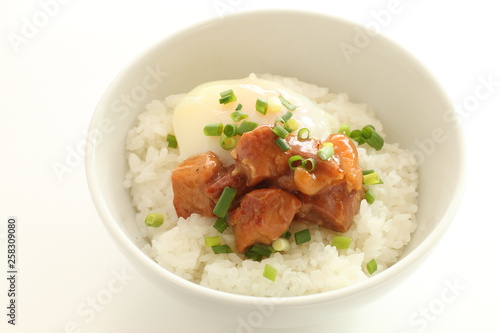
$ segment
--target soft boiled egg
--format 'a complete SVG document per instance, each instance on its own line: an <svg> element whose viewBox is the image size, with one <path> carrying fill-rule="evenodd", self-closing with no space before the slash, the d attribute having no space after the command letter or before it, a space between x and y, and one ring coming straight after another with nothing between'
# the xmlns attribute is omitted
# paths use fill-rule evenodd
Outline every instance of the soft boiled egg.
<svg viewBox="0 0 500 333"><path fill-rule="evenodd" d="M191 156L211 151L218 155L224 165L234 164L234 159L230 156L230 151L220 147L220 136L205 136L203 129L208 124L221 123L225 126L227 124L242 124L232 120L231 115L240 103L242 107L240 111L249 116L245 120L260 124L274 124L277 119L289 110L280 102L279 95L298 108L292 111L292 118L296 120L299 128L309 128L311 136L321 139L325 139L331 131L329 120L324 111L306 97L294 92L275 82L258 78L253 73L249 77L241 79L217 81L205 83L195 88L184 96L178 103L173 113L173 123L180 153L180 158L183 160ZM221 92L232 90L237 100L226 104L220 104ZM266 115L256 110L256 103L257 99L268 101L268 107Z"/></svg>

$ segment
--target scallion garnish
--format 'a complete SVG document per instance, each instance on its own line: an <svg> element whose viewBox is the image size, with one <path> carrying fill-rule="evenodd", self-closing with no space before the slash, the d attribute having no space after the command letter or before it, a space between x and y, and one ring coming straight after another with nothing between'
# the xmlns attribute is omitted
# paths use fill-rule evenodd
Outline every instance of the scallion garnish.
<svg viewBox="0 0 500 333"><path fill-rule="evenodd" d="M290 247L290 243L288 239L280 237L280 238L277 239L273 241L272 246L275 251L287 251Z"/></svg>
<svg viewBox="0 0 500 333"><path fill-rule="evenodd" d="M305 229L301 231L295 233L295 239L296 245L299 245L307 242L311 240L311 236L310 231L309 229Z"/></svg>
<svg viewBox="0 0 500 333"><path fill-rule="evenodd" d="M374 273L377 269L377 261L376 263L375 259L371 259L366 265L366 268L368 272L370 275Z"/></svg>
<svg viewBox="0 0 500 333"><path fill-rule="evenodd" d="M145 225L149 227L159 227L163 224L164 220L164 215L160 213L150 213L146 216L145 221Z"/></svg>
<svg viewBox="0 0 500 333"><path fill-rule="evenodd" d="M286 121L284 125L285 125L284 128L290 133L298 129L299 125L298 121L295 119L290 119Z"/></svg>
<svg viewBox="0 0 500 333"><path fill-rule="evenodd" d="M243 106L240 102L235 109L235 111L240 111L242 108Z"/></svg>
<svg viewBox="0 0 500 333"><path fill-rule="evenodd" d="M168 134L166 138L167 146L167 147L172 148L176 148L178 147L178 143L176 137L174 135L170 134Z"/></svg>
<svg viewBox="0 0 500 333"><path fill-rule="evenodd" d="M289 133L285 128L278 124L275 124L272 130L278 137L282 138L286 138L286 137Z"/></svg>
<svg viewBox="0 0 500 333"><path fill-rule="evenodd" d="M273 253L273 249L272 247L258 244L255 244L245 252L245 256L255 261L259 261L263 259L264 257L268 257Z"/></svg>
<svg viewBox="0 0 500 333"><path fill-rule="evenodd" d="M293 115L293 113L291 111L287 110L281 117L282 121L285 122L289 120Z"/></svg>
<svg viewBox="0 0 500 333"><path fill-rule="evenodd" d="M240 110L236 110L230 114L231 119L235 122L238 122L244 119L248 118L248 115L244 113Z"/></svg>
<svg viewBox="0 0 500 333"><path fill-rule="evenodd" d="M376 197L375 193L370 189L365 193L365 198L368 204L372 204L375 201Z"/></svg>
<svg viewBox="0 0 500 333"><path fill-rule="evenodd" d="M282 151L286 151L291 148L288 144L283 138L279 137L275 140L275 141L278 146L279 146Z"/></svg>
<svg viewBox="0 0 500 333"><path fill-rule="evenodd" d="M276 278L277 274L277 269L268 264L266 264L264 268L263 276L268 279L274 282Z"/></svg>
<svg viewBox="0 0 500 333"><path fill-rule="evenodd" d="M267 112L268 106L268 102L265 100L258 98L256 101L255 107L257 111L263 114L266 114Z"/></svg>
<svg viewBox="0 0 500 333"><path fill-rule="evenodd" d="M212 228L214 228L221 233L222 233L227 229L228 225L228 223L225 217L219 217L216 221Z"/></svg>
<svg viewBox="0 0 500 333"><path fill-rule="evenodd" d="M214 254L231 253L233 252L231 248L227 245L216 245L211 247L214 253Z"/></svg>
<svg viewBox="0 0 500 333"><path fill-rule="evenodd" d="M228 103L236 101L237 99L232 89L230 89L220 93L220 97L219 102L221 104L228 104Z"/></svg>
<svg viewBox="0 0 500 333"><path fill-rule="evenodd" d="M377 172L373 171L370 173L364 174L363 177L363 184L366 185L370 185L383 184L383 182L380 178Z"/></svg>
<svg viewBox="0 0 500 333"><path fill-rule="evenodd" d="M222 123L210 123L212 124L208 124L204 127L203 131L206 136L219 136L221 135L223 131L223 127L224 127Z"/></svg>
<svg viewBox="0 0 500 333"><path fill-rule="evenodd" d="M322 148L319 149L317 155L318 153L318 157L322 160L327 160L333 156L334 152L333 144L329 142L327 142L323 144Z"/></svg>
<svg viewBox="0 0 500 333"><path fill-rule="evenodd" d="M234 189L228 186L226 186L223 191L213 210L213 214L219 217L225 217L236 194L236 189Z"/></svg>
<svg viewBox="0 0 500 333"><path fill-rule="evenodd" d="M280 94L279 98L281 102L288 110L293 111L299 106L295 105L294 105L287 100L281 95Z"/></svg>
<svg viewBox="0 0 500 333"><path fill-rule="evenodd" d="M283 109L283 105L278 97L274 96L272 97L270 97L268 101L268 106L267 110L270 112L278 112L282 110Z"/></svg>
<svg viewBox="0 0 500 333"><path fill-rule="evenodd" d="M308 159L304 159L302 163L302 166L306 171L311 172L315 170L316 165L316 161L312 158L306 158Z"/></svg>
<svg viewBox="0 0 500 333"><path fill-rule="evenodd" d="M360 145L365 143L365 141L362 135L362 134L361 130L354 130L350 132L350 138L357 142Z"/></svg>
<svg viewBox="0 0 500 333"><path fill-rule="evenodd" d="M362 170L362 174L365 175L367 175L373 173L374 171L373 169L370 169L366 170Z"/></svg>
<svg viewBox="0 0 500 333"><path fill-rule="evenodd" d="M339 128L338 133L345 134L343 135L349 136L351 132L350 130L350 126L346 124L342 124Z"/></svg>
<svg viewBox="0 0 500 333"><path fill-rule="evenodd" d="M307 128L303 128L299 130L297 135L300 140L305 140L310 138L310 130Z"/></svg>
<svg viewBox="0 0 500 333"><path fill-rule="evenodd" d="M219 142L221 147L226 150L229 150L235 147L236 145L236 141L233 137L229 137L224 135L222 137L221 135Z"/></svg>
<svg viewBox="0 0 500 333"><path fill-rule="evenodd" d="M348 237L338 236L334 236L331 245L332 246L336 247L338 249L348 249L352 239Z"/></svg>
<svg viewBox="0 0 500 333"><path fill-rule="evenodd" d="M221 241L220 236L214 236L210 237L205 237L204 240L205 246L209 247L218 246L216 245L221 245Z"/></svg>
<svg viewBox="0 0 500 333"><path fill-rule="evenodd" d="M362 136L366 143L367 143L378 151L383 147L384 143L384 139L376 132L374 127L370 125L368 125L362 128L361 132Z"/></svg>
<svg viewBox="0 0 500 333"><path fill-rule="evenodd" d="M291 235L291 233L288 229L287 231L283 233L280 237L283 238L290 239Z"/></svg>
<svg viewBox="0 0 500 333"><path fill-rule="evenodd" d="M302 166L304 160L302 156L298 155L293 155L295 156L291 156L288 161L288 166L289 164L290 169L294 170L297 168Z"/></svg>
<svg viewBox="0 0 500 333"><path fill-rule="evenodd" d="M243 120L243 121L238 127L236 133L237 135L241 135L247 132L254 130L258 125L257 123L249 121Z"/></svg>
<svg viewBox="0 0 500 333"><path fill-rule="evenodd" d="M225 136L230 137L234 136L236 134L237 126L238 125L232 124L226 124L224 127L223 132Z"/></svg>

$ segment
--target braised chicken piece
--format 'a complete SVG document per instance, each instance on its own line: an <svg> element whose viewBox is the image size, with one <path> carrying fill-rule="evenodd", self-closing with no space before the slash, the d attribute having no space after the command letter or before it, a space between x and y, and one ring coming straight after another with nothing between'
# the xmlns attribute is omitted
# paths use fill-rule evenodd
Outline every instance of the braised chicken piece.
<svg viewBox="0 0 500 333"><path fill-rule="evenodd" d="M301 205L300 200L293 195L283 190L275 188L261 189L252 191L246 194L241 201L240 205L230 215L229 223L234 229L237 251L241 253L245 252L249 247L256 243L269 245L287 231L294 217Z"/></svg>
<svg viewBox="0 0 500 333"><path fill-rule="evenodd" d="M242 175L238 175L234 176L232 175L235 165L231 165L223 170L219 175L219 176L207 184L204 190L206 195L216 204L224 189L227 186L237 190L235 200L233 201L233 205L231 209L237 204L239 198L251 190L252 188L246 186L246 178Z"/></svg>
<svg viewBox="0 0 500 333"><path fill-rule="evenodd" d="M236 167L233 172L233 176L242 175L246 177L247 186L253 186L267 179L273 179L282 175L288 171L288 160L291 155L282 151L280 147L274 141L278 138L272 131L272 126L266 125L261 125L252 131L244 133L241 137L235 149L231 153L236 162Z"/></svg>
<svg viewBox="0 0 500 333"><path fill-rule="evenodd" d="M336 186L332 186L314 196L308 196L303 194L299 194L299 198L301 199L303 204L296 217L296 218L321 225L331 230L338 232L346 232L352 225L354 217L359 211L360 203L364 196L364 190L356 190L348 191L346 183Z"/></svg>
<svg viewBox="0 0 500 333"><path fill-rule="evenodd" d="M335 134L331 134L325 141L330 142L334 145L335 153L338 156L340 167L343 170L348 192L352 190L361 190L363 178L361 168L359 167L358 154L357 150L352 140L348 137L339 133Z"/></svg>
<svg viewBox="0 0 500 333"><path fill-rule="evenodd" d="M171 178L174 197L173 202L177 215L180 217L186 218L195 213L205 216L214 216L212 212L215 204L211 198L205 194L205 189L208 184L219 177L224 170L224 166L216 155L212 152L208 152L203 154L193 156L185 160L181 163L173 170Z"/></svg>

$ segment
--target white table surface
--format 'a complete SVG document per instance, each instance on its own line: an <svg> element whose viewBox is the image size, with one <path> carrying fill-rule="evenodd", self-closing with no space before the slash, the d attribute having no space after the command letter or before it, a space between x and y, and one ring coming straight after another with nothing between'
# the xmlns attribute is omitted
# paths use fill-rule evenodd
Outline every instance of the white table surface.
<svg viewBox="0 0 500 333"><path fill-rule="evenodd" d="M420 270L382 299L332 322L303 329L265 329L251 328L251 332L500 332L498 321L500 313L500 264L498 260L500 224L496 159L496 134L500 118L500 59L498 11L492 1L371 0L345 1L205 0L161 1L0 0L0 151L5 152L0 163L0 332L122 332L238 332L237 324L218 323L171 299L150 283L126 261L108 235L95 210L88 192L82 156L74 153L85 140L85 132L100 96L119 70L139 53L160 39L196 22L235 12L283 6L331 14L366 25L379 24L382 33L408 49L432 71L462 112L459 118L464 123L468 152L468 180L462 205L447 234ZM8 325L7 235L7 221L10 216L18 217L16 326ZM56 163L72 165L62 176L54 170Z"/></svg>

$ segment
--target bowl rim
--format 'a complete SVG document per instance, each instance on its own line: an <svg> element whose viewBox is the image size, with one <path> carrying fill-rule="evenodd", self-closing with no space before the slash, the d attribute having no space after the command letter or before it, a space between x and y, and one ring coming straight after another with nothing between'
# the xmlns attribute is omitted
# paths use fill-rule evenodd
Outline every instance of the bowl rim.
<svg viewBox="0 0 500 333"><path fill-rule="evenodd" d="M457 176L457 189L453 194L439 222L427 237L409 253L384 271L352 285L333 290L307 295L275 297L241 295L209 288L187 280L164 268L143 252L126 234L119 226L108 208L103 194L100 190L96 174L95 151L97 139L87 140L85 164L87 183L92 200L99 216L115 243L138 263L154 273L159 278L184 290L192 295L224 303L235 303L245 306L254 306L256 301L264 300L273 302L281 307L304 306L346 299L361 295L382 285L389 283L399 276L409 271L422 260L430 254L450 225L460 204L465 186L465 173L466 161L463 129L461 125L456 129L457 153L459 162L456 166ZM113 87L130 71L135 64L144 60L153 52L163 45L192 32L221 22L225 20L238 20L242 17L247 17L263 15L275 15L300 16L332 21L354 28L365 29L363 25L334 15L305 10L287 9L260 9L228 14L222 18L214 17L206 19L173 32L162 38L141 52L126 65L113 79L106 88L96 107L88 128L89 133L98 126ZM428 81L433 82L440 96L452 110L456 111L447 94L438 80L416 57L400 45L380 32L376 37L382 39L393 49L404 56ZM87 138L94 138L89 134Z"/></svg>

